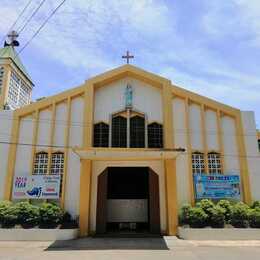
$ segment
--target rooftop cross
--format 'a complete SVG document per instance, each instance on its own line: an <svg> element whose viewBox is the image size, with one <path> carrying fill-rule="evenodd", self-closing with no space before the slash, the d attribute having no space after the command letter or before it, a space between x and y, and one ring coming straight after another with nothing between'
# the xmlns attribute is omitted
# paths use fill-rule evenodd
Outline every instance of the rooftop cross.
<svg viewBox="0 0 260 260"><path fill-rule="evenodd" d="M127 60L127 64L129 64L129 60L134 58L134 56L132 55L130 55L129 51L127 51L125 56L124 54L122 57L122 59L126 59Z"/></svg>
<svg viewBox="0 0 260 260"><path fill-rule="evenodd" d="M7 46L11 46L15 47L19 46L19 41L18 43L17 39L19 36L19 35L16 31L12 30L14 31L9 32L7 36L8 37L8 41L5 41L4 45L5 47Z"/></svg>

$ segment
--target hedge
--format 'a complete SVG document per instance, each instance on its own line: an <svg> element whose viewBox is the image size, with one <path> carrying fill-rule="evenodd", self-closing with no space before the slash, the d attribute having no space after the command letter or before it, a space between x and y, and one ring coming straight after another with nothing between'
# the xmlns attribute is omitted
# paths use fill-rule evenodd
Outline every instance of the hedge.
<svg viewBox="0 0 260 260"><path fill-rule="evenodd" d="M179 215L179 221L180 225L188 225L193 228L202 228L208 226L215 228L222 228L226 225L229 224L236 228L245 228L249 227L254 228L260 228L260 201L256 201L250 206L242 202L233 202L226 200L221 200L216 203L208 199L204 199L196 203L195 208L188 204L184 204L181 209Z"/></svg>
<svg viewBox="0 0 260 260"><path fill-rule="evenodd" d="M41 228L55 228L59 226L62 228L75 228L78 226L76 221L72 219L72 218L68 212L64 212L60 207L54 204L50 203L43 203L36 206L28 202L23 202L13 203L9 201L0 201L0 226L3 228L11 228L15 226L15 225L19 225L24 228L40 227Z"/></svg>

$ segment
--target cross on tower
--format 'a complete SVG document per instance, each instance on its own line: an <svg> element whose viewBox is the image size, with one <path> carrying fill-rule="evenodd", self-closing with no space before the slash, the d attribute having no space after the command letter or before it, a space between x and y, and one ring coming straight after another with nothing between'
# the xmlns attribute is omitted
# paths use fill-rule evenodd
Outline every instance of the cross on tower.
<svg viewBox="0 0 260 260"><path fill-rule="evenodd" d="M134 56L132 55L130 55L129 51L127 51L125 56L124 54L122 57L122 59L126 59L127 60L127 64L129 64L129 60L134 58Z"/></svg>
<svg viewBox="0 0 260 260"><path fill-rule="evenodd" d="M15 47L19 46L19 41L18 43L17 39L19 36L19 35L16 31L12 30L14 31L9 32L7 36L8 37L8 41L5 41L4 46L4 47L8 46L12 46Z"/></svg>
<svg viewBox="0 0 260 260"><path fill-rule="evenodd" d="M20 36L19 35L16 31L12 30L14 31L9 32L8 35L7 35L11 43L16 40L18 40L16 39Z"/></svg>

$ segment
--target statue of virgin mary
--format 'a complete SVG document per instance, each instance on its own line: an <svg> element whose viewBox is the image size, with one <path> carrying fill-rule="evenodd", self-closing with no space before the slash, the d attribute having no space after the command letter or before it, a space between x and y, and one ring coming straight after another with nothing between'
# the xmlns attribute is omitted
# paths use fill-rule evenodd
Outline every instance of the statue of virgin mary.
<svg viewBox="0 0 260 260"><path fill-rule="evenodd" d="M132 108L133 94L132 86L129 84L128 83L125 91L125 104L126 108L130 109Z"/></svg>

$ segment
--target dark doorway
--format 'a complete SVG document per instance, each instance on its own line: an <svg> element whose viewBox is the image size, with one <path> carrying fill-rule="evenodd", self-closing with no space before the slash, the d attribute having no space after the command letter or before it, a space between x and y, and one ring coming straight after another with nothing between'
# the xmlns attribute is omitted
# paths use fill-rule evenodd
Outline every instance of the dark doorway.
<svg viewBox="0 0 260 260"><path fill-rule="evenodd" d="M99 175L98 180L97 209L97 213L96 230L97 234L103 234L107 232L121 232L142 233L149 232L155 234L160 234L159 190L159 184L158 175L149 168L147 167L109 167L104 172Z"/></svg>

